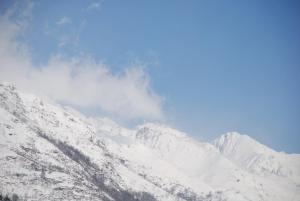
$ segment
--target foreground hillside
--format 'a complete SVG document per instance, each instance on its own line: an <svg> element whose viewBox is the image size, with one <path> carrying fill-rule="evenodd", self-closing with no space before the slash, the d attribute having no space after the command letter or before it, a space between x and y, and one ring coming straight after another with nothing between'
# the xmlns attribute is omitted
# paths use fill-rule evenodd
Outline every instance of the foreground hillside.
<svg viewBox="0 0 300 201"><path fill-rule="evenodd" d="M128 201L135 200L152 201L156 200L209 201L239 201L260 200L265 201L300 200L300 155L279 153L259 143L247 136L236 133L229 133L222 136L211 143L204 143L193 139L186 134L161 124L146 123L133 130L127 129L120 126L108 119L96 118L88 118L70 108L63 107L43 100L33 95L25 94L15 89L11 84L1 84L0 89L0 189L1 195L16 193L21 200L105 200Z"/></svg>

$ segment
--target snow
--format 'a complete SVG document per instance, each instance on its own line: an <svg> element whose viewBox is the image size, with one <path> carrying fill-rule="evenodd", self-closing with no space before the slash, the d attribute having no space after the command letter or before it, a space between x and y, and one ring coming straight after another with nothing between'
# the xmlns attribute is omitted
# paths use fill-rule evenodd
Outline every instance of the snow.
<svg viewBox="0 0 300 201"><path fill-rule="evenodd" d="M228 133L223 135L214 141L213 143L220 152L223 155L227 158L232 161L240 167L256 174L268 176L269 175L274 175L288 178L298 184L300 180L300 154L287 154L283 152L277 152L263 145L246 135L243 135L236 132Z"/></svg>
<svg viewBox="0 0 300 201"><path fill-rule="evenodd" d="M232 201L255 200L271 201L294 200L300 200L300 159L299 154L288 154L275 151L263 145L246 135L242 135L236 132L224 134L211 143L203 142L194 139L187 134L163 124L153 123L147 123L138 126L134 129L127 129L107 118L94 118L88 117L69 107L63 107L50 101L41 99L33 95L23 93L19 91L11 84L0 84L0 190L3 194L15 192L23 199L34 200L122 200L127 192L132 196L129 200L134 200L134 198L141 195L145 192L157 200L179 200L218 201L227 200Z"/></svg>

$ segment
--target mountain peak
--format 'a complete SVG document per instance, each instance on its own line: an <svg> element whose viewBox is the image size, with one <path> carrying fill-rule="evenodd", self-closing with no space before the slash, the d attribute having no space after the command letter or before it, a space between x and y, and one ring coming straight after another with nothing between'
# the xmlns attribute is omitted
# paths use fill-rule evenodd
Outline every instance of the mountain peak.
<svg viewBox="0 0 300 201"><path fill-rule="evenodd" d="M257 141L247 135L238 133L239 132L229 132L222 135L218 138L213 141L213 145L214 145L224 154L228 154L233 152L237 152L253 150L253 149L257 151L257 152L261 152L263 153L267 150L271 150L271 149L261 144Z"/></svg>
<svg viewBox="0 0 300 201"><path fill-rule="evenodd" d="M224 138L230 140L239 140L243 139L245 140L256 141L253 139L249 136L245 134L240 133L236 131L231 131L233 132L228 132L220 136L220 138Z"/></svg>
<svg viewBox="0 0 300 201"><path fill-rule="evenodd" d="M172 149L183 139L188 139L187 135L185 133L181 132L163 124L157 123L145 123L145 124L137 126L135 136L136 139L144 144L153 148L164 149L162 150L169 149L167 150Z"/></svg>
<svg viewBox="0 0 300 201"><path fill-rule="evenodd" d="M147 132L147 134L149 134L153 136L158 136L167 135L171 137L173 137L182 138L187 136L186 134L182 132L172 128L164 124L160 123L157 123L149 122L141 125L137 126L137 130L139 134L141 134Z"/></svg>
<svg viewBox="0 0 300 201"><path fill-rule="evenodd" d="M244 143L248 144L248 142L252 142L256 141L254 140L248 136L243 134L241 134L238 132L228 132L224 134L220 136L220 137L213 141L213 143L216 147L220 149L221 153L222 152L226 151L226 149L230 149L230 150L234 148L234 146L240 143Z"/></svg>
<svg viewBox="0 0 300 201"><path fill-rule="evenodd" d="M298 165L291 164L298 160L296 156L291 155L276 151L260 143L247 135L243 135L236 132L231 132L220 136L220 137L213 141L213 145L219 150L221 154L239 166L250 171L260 175L270 174L284 177L288 177L297 182L299 181L299 170L296 168Z"/></svg>

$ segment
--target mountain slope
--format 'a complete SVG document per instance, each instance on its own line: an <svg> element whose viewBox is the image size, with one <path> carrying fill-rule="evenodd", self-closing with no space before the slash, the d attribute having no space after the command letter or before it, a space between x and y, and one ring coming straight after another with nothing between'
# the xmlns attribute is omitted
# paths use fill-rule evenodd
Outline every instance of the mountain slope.
<svg viewBox="0 0 300 201"><path fill-rule="evenodd" d="M32 95L21 93L10 84L1 84L0 90L0 193L4 194L13 192L18 194L20 198L30 200L159 200L214 201L229 200L234 201L253 200L299 200L299 179L292 175L288 177L277 174L270 176L250 171L238 162L241 158L232 158L222 152L220 146L225 148L225 143L215 143L214 145L197 141L191 138L186 134L161 124L146 123L133 130L123 128L107 118L88 118L72 109L50 103ZM296 165L299 161L299 157L290 158ZM247 150L251 152L252 143ZM248 151L242 154L248 155Z"/></svg>
<svg viewBox="0 0 300 201"><path fill-rule="evenodd" d="M218 150L226 157L233 162L239 166L252 172L259 175L275 175L289 178L299 185L300 177L300 154L286 154L282 152L277 152L259 143L253 139L246 135L242 135L236 132L228 133L223 135L214 141L213 143Z"/></svg>
<svg viewBox="0 0 300 201"><path fill-rule="evenodd" d="M103 142L97 140L94 131L81 119L72 115L61 108L50 105L33 96L29 96L15 91L14 86L1 86L1 142L1 168L0 172L1 180L1 186L0 191L4 193L14 192L29 200L123 200L141 200L141 198L146 197L150 200L154 200L153 196L145 192L136 192L126 185L120 175L116 170L116 166L122 166L120 159L108 153ZM156 196L168 200L174 200L173 196L150 183L145 180L144 185L156 193ZM133 175L130 179L137 180L138 175ZM128 169L122 173L127 174L131 173Z"/></svg>

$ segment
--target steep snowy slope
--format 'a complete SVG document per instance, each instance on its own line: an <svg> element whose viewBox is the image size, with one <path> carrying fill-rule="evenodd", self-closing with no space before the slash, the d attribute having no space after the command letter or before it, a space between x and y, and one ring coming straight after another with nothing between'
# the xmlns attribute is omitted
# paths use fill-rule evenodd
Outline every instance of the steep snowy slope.
<svg viewBox="0 0 300 201"><path fill-rule="evenodd" d="M88 118L71 108L59 106L40 99L34 96L19 92L10 84L1 84L0 90L0 194L17 193L22 199L37 200L144 200L220 201L225 200L231 201L256 200L274 201L278 200L300 200L299 181L294 175L284 176L277 174L270 176L250 171L238 162L243 156L236 156L239 160L220 152L223 143L215 143L216 147L208 143L202 143L191 138L186 134L161 124L146 123L133 130L124 128L106 118ZM243 154L247 155L254 146L245 142L249 146ZM299 157L289 159L295 164L299 163ZM282 168L288 168L286 163L282 163Z"/></svg>
<svg viewBox="0 0 300 201"><path fill-rule="evenodd" d="M157 200L181 200L153 184L145 180L124 166L121 159L109 153L102 141L98 140L94 130L86 120L73 115L66 110L59 107L48 104L35 97L17 92L12 85L0 85L0 116L1 120L0 129L0 185L0 192L4 194L13 192L18 194L20 198L31 200ZM129 183L139 181L139 187L145 191L135 191L131 187ZM117 169L122 169L121 176Z"/></svg>
<svg viewBox="0 0 300 201"><path fill-rule="evenodd" d="M235 163L239 166L252 172L259 175L275 175L288 178L294 181L295 183L300 184L300 154L288 154L280 152L277 152L259 143L246 135L242 135L236 132L232 132L223 135L219 138L214 141L213 143L219 150L222 154Z"/></svg>

